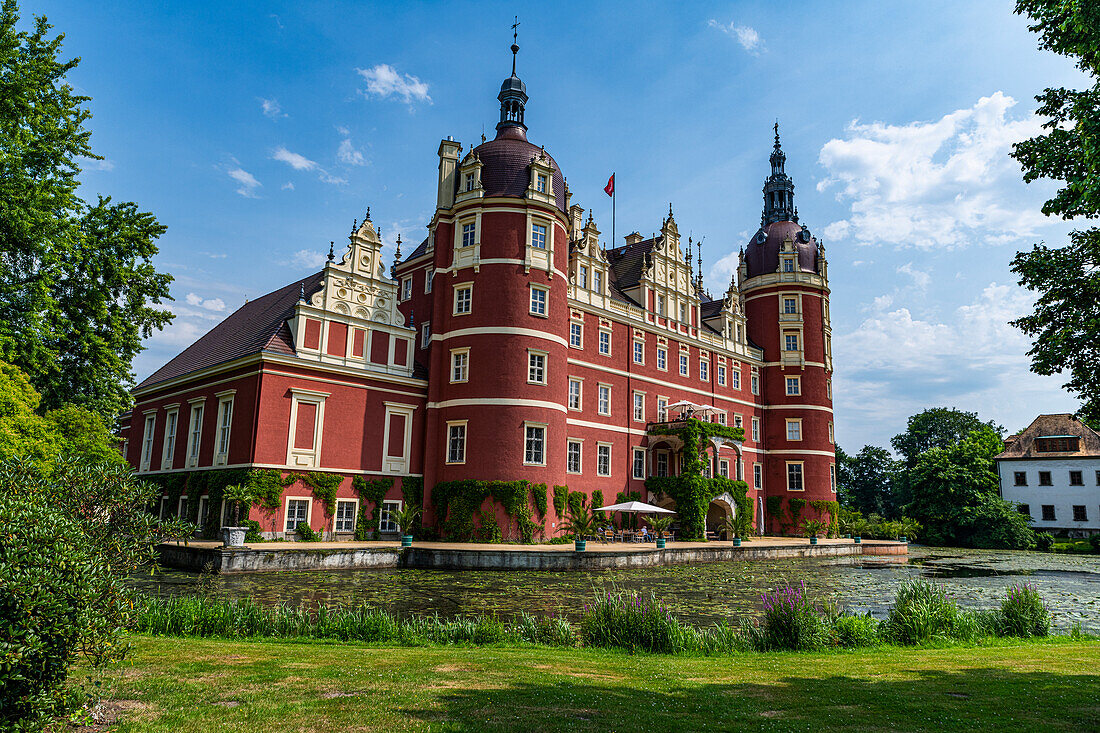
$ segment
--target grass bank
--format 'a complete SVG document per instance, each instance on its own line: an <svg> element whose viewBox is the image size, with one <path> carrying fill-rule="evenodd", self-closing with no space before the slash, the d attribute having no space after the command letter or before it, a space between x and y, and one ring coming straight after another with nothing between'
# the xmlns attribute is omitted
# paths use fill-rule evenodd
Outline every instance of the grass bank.
<svg viewBox="0 0 1100 733"><path fill-rule="evenodd" d="M883 647L840 652L748 653L717 658L634 655L609 650L462 646L411 648L278 641L157 638L135 634L133 652L123 667L108 675L106 712L121 733L173 731L506 731L715 731L736 729L870 731L893 730L975 731L1036 730L1093 731L1100 716L1100 642L1090 639L992 640L979 646L936 648Z"/></svg>

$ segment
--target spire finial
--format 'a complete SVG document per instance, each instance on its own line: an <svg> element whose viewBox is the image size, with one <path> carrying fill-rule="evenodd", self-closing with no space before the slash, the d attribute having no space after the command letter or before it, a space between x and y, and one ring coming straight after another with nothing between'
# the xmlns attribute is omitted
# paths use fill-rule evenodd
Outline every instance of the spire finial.
<svg viewBox="0 0 1100 733"><path fill-rule="evenodd" d="M334 261L334 242L330 242L330 247L328 255L327 260L330 263Z"/></svg>
<svg viewBox="0 0 1100 733"><path fill-rule="evenodd" d="M519 50L518 41L518 27L520 23L518 20L518 16L514 16L514 22L511 27L513 28L514 41L511 48L513 55L512 77L516 75L516 56Z"/></svg>
<svg viewBox="0 0 1100 733"><path fill-rule="evenodd" d="M300 287L299 300L304 302L305 300L304 283L300 283Z"/></svg>
<svg viewBox="0 0 1100 733"><path fill-rule="evenodd" d="M673 220L673 207L671 201L669 204L669 217L668 215L669 220Z"/></svg>
<svg viewBox="0 0 1100 733"><path fill-rule="evenodd" d="M370 210L370 206L368 206L366 210L365 219L365 221L371 221Z"/></svg>
<svg viewBox="0 0 1100 733"><path fill-rule="evenodd" d="M357 219L353 219L353 225L351 231L351 236L354 236L358 229L358 221Z"/></svg>
<svg viewBox="0 0 1100 733"><path fill-rule="evenodd" d="M775 147L778 148L780 147L780 140L778 131L779 127L777 118L774 125L775 141Z"/></svg>

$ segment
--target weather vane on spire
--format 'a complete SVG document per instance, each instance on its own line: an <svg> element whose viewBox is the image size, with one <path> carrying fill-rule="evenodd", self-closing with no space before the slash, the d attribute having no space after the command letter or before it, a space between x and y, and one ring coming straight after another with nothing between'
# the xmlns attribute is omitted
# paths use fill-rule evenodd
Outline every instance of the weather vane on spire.
<svg viewBox="0 0 1100 733"><path fill-rule="evenodd" d="M777 119L774 125L775 139L775 144L777 148L779 145L779 137L778 130L779 124Z"/></svg>
<svg viewBox="0 0 1100 733"><path fill-rule="evenodd" d="M516 56L519 50L518 41L518 27L520 23L518 20L518 16L514 16L514 22L512 25L514 40L511 50L513 54L513 61L512 76L515 76L516 72Z"/></svg>

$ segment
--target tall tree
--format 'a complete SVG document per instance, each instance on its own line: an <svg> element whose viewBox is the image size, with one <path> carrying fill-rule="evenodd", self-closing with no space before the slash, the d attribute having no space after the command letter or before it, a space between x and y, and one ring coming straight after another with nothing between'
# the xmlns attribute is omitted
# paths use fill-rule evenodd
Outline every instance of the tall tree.
<svg viewBox="0 0 1100 733"><path fill-rule="evenodd" d="M1042 209L1043 213L1069 219L1077 217L1092 218L1100 217L1100 3L1081 0L1017 0L1016 13L1028 16L1033 22L1028 28L1039 35L1039 47L1075 59L1077 67L1094 80L1090 89L1047 88L1037 98L1046 133L1015 144L1012 155L1022 164L1025 182L1045 178L1064 183ZM1039 294L1033 314L1012 322L1033 339L1031 371L1045 375L1066 371L1070 378L1064 387L1082 398L1081 416L1094 422L1100 420L1100 279L1100 230L1093 228L1072 233L1070 245L1062 249L1036 244L1031 251L1018 253L1011 264L1021 284Z"/></svg>
<svg viewBox="0 0 1100 733"><path fill-rule="evenodd" d="M891 440L891 444L896 451L903 456L907 468L912 469L921 454L933 448L944 448L954 444L975 430L988 427L999 434L1004 432L1004 428L992 421L982 422L976 413L941 407L927 409L909 418L905 432L897 435Z"/></svg>
<svg viewBox="0 0 1100 733"><path fill-rule="evenodd" d="M81 159L100 159L90 148L90 133L84 125L91 113L83 106L90 98L76 95L64 79L80 60L60 60L62 35L51 38L47 19L38 16L31 31L18 30L19 15L16 0L4 0L0 16L0 357L23 370L42 397L44 410L74 402L110 419L128 406L132 359L141 349L141 339L170 322L171 313L156 306L169 299L170 276L156 271L150 261L157 251L155 241L166 229L134 203L113 203L103 196L92 206L77 196Z"/></svg>
<svg viewBox="0 0 1100 733"><path fill-rule="evenodd" d="M895 488L902 472L899 464L886 449L874 446L864 446L856 455L850 456L837 450L838 482L838 493L846 506L867 515L874 513L883 516L891 516L896 513Z"/></svg>

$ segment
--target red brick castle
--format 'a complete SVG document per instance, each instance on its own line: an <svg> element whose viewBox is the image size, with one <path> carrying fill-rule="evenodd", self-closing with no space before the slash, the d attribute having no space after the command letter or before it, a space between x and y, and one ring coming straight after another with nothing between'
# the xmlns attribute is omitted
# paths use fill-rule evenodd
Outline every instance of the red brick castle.
<svg viewBox="0 0 1100 733"><path fill-rule="evenodd" d="M498 94L501 110L495 138L468 150L449 137L440 143L436 210L418 247L386 268L380 237L369 216L354 228L340 258L332 251L323 270L247 303L135 388L136 406L123 426L126 456L135 468L166 486L161 513L183 514L210 528L227 519L221 498L226 478L265 468L269 490L267 504L252 508L252 518L272 537L291 533L300 521L332 537L396 530L389 511L407 500L423 503L425 527L441 526L432 490L459 480L526 482L580 492L587 504L596 491L610 504L620 493L667 505L672 501L646 490L647 477L676 475L682 464L682 441L653 429L680 416L683 400L708 407L695 416L744 430L744 439L706 441L706 474L746 480L756 528L773 531L792 526L788 499L812 501L799 516L816 518L835 497L828 272L824 251L798 219L777 127L760 228L743 247L736 281L717 299L704 291L701 259L692 265L691 239L684 245L671 209L655 236L627 235L622 245L605 249L595 222L572 199L558 162L526 136L526 88L513 70ZM528 511L552 536L561 522L560 512L533 499ZM478 521L512 526L498 502L488 495ZM706 512L709 529L735 508L728 496L718 496Z"/></svg>

